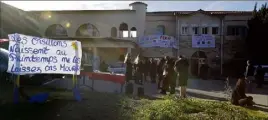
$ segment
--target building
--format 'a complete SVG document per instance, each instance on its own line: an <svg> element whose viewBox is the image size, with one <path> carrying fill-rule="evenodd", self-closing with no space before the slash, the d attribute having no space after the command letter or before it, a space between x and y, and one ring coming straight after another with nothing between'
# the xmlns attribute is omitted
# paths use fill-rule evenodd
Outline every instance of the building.
<svg viewBox="0 0 268 120"><path fill-rule="evenodd" d="M147 4L140 2L135 2L129 5L132 9L120 10L91 10L61 11L27 11L28 16L33 16L32 18L36 21L37 29L36 29L42 36L57 39L78 39L82 41L83 49L84 52L99 56L104 60L109 63L117 61L119 56L127 52L131 52L133 56L139 53L146 57L162 57L166 55L170 56L174 56L178 54L182 54L189 58L193 59L192 65L198 61L200 57L205 59L212 68L213 66L213 59L217 58L217 56L224 56L222 61L230 59L240 50L239 46L243 41L247 33L247 20L252 17L252 11L206 11L202 10L194 11L176 11L154 12L147 12ZM178 50L175 50L167 48L137 48L136 42L139 37L159 33L161 34L175 37L178 41ZM215 48L192 48L192 34L211 34L215 36ZM89 61L87 58L85 61Z"/></svg>

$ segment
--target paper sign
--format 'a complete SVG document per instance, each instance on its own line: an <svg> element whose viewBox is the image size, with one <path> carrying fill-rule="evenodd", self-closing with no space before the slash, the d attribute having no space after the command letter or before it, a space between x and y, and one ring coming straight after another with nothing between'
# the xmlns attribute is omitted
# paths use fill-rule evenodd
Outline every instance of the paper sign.
<svg viewBox="0 0 268 120"><path fill-rule="evenodd" d="M177 42L174 37L165 35L150 35L148 36L140 37L139 42L138 41L139 46L146 48L147 47L156 47L171 48L177 48Z"/></svg>
<svg viewBox="0 0 268 120"><path fill-rule="evenodd" d="M205 35L193 35L192 38L192 47L195 48L215 48L215 39L213 35L207 35L203 34Z"/></svg>
<svg viewBox="0 0 268 120"><path fill-rule="evenodd" d="M82 55L81 42L77 41L63 40L56 40L44 38L29 36L21 34L9 34L9 57L8 68L7 72L17 74L45 74L49 73L56 74L72 74L79 75L80 73L81 59Z"/></svg>

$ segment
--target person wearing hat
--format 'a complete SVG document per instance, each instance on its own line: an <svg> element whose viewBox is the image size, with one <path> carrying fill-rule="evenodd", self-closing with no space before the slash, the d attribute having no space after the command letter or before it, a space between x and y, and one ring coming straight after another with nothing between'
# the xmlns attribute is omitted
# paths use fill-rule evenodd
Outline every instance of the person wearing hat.
<svg viewBox="0 0 268 120"><path fill-rule="evenodd" d="M178 76L179 85L180 93L180 97L185 98L186 96L186 88L188 79L188 75L189 65L188 61L184 56L180 55L177 61L175 62L174 69Z"/></svg>

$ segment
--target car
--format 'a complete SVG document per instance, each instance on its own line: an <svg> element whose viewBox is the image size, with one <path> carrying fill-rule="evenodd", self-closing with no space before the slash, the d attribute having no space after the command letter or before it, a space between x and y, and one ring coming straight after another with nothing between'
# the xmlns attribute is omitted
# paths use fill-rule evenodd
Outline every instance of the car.
<svg viewBox="0 0 268 120"><path fill-rule="evenodd" d="M261 65L264 70L265 74L264 77L264 81L267 82L268 82L268 65ZM257 65L253 66L256 68L257 68Z"/></svg>
<svg viewBox="0 0 268 120"><path fill-rule="evenodd" d="M118 62L111 64L108 66L108 70L107 71L111 72L109 73L118 74L125 74L126 70L126 66L124 62Z"/></svg>

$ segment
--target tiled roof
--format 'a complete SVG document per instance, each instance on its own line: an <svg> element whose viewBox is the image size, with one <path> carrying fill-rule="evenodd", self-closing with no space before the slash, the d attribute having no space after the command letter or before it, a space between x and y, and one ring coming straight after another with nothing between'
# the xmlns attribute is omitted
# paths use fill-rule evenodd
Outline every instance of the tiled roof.
<svg viewBox="0 0 268 120"><path fill-rule="evenodd" d="M151 12L147 12L148 15L189 15L197 13L200 13L210 15L252 15L252 11L206 11L199 9L201 10L193 11L161 11Z"/></svg>
<svg viewBox="0 0 268 120"><path fill-rule="evenodd" d="M199 9L201 10L195 11L175 11L176 15L188 15L196 13L201 13L211 15L252 15L252 11L206 11Z"/></svg>

